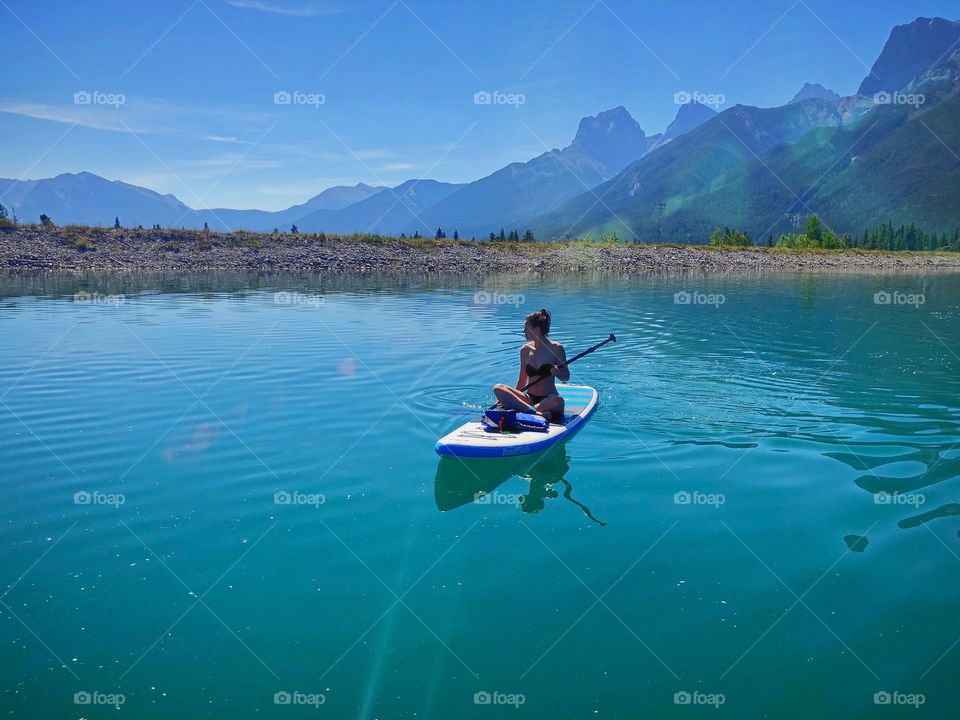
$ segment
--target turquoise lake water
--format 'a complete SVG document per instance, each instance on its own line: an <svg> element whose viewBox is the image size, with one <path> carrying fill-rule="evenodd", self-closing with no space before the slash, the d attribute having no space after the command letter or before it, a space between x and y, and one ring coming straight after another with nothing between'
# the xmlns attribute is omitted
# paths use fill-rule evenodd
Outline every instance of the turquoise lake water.
<svg viewBox="0 0 960 720"><path fill-rule="evenodd" d="M0 495L2 710L9 717L655 718L666 717L807 718L946 717L957 708L960 626L960 275L833 275L540 279L508 276L484 279L332 278L198 274L194 276L1 277L0 287ZM546 454L508 461L438 461L433 442L491 402L494 382L515 382L523 316L544 305L554 313L554 336L575 352L615 332L619 341L574 365L571 380L598 388L601 406L579 435Z"/></svg>

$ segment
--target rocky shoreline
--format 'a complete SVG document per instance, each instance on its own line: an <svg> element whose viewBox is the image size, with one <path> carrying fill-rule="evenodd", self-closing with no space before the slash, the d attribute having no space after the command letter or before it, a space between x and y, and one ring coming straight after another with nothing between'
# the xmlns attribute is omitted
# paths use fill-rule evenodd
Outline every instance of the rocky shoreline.
<svg viewBox="0 0 960 720"><path fill-rule="evenodd" d="M129 271L133 272L264 271L323 273L371 272L430 274L435 273L478 274L506 272L651 274L679 272L792 271L843 271L866 272L960 270L960 253L897 253L873 251L791 251L763 248L719 249L702 246L652 246L587 243L512 243L390 238L375 236L335 236L250 233L219 233L190 230L139 230L65 227L48 229L29 226L0 231L0 269L8 271Z"/></svg>

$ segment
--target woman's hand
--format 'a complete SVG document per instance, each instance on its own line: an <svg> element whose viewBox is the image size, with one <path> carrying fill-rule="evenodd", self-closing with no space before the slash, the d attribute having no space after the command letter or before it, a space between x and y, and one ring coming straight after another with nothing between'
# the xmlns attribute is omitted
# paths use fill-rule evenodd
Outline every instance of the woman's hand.
<svg viewBox="0 0 960 720"><path fill-rule="evenodd" d="M552 376L557 377L563 372L564 368L561 368L559 365L555 365L551 367L551 374Z"/></svg>

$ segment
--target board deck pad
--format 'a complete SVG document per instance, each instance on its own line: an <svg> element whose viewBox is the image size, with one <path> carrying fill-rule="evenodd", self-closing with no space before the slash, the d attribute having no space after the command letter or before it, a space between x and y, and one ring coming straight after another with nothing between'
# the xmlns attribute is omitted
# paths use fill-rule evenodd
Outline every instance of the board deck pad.
<svg viewBox="0 0 960 720"><path fill-rule="evenodd" d="M557 423L551 422L547 432L529 431L503 433L487 430L479 419L468 422L438 440L435 447L437 454L463 457L486 458L519 456L541 451L572 435L588 420L598 404L598 394L593 387L579 385L557 384L557 390L565 401L564 419Z"/></svg>

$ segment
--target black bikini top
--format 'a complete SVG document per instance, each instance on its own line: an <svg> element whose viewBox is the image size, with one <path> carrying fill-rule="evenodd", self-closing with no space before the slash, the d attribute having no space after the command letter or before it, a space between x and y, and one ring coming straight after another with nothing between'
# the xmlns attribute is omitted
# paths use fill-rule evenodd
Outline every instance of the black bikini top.
<svg viewBox="0 0 960 720"><path fill-rule="evenodd" d="M552 364L548 363L541 365L539 369L535 368L530 363L526 363L526 372L529 377L546 377L552 375Z"/></svg>

